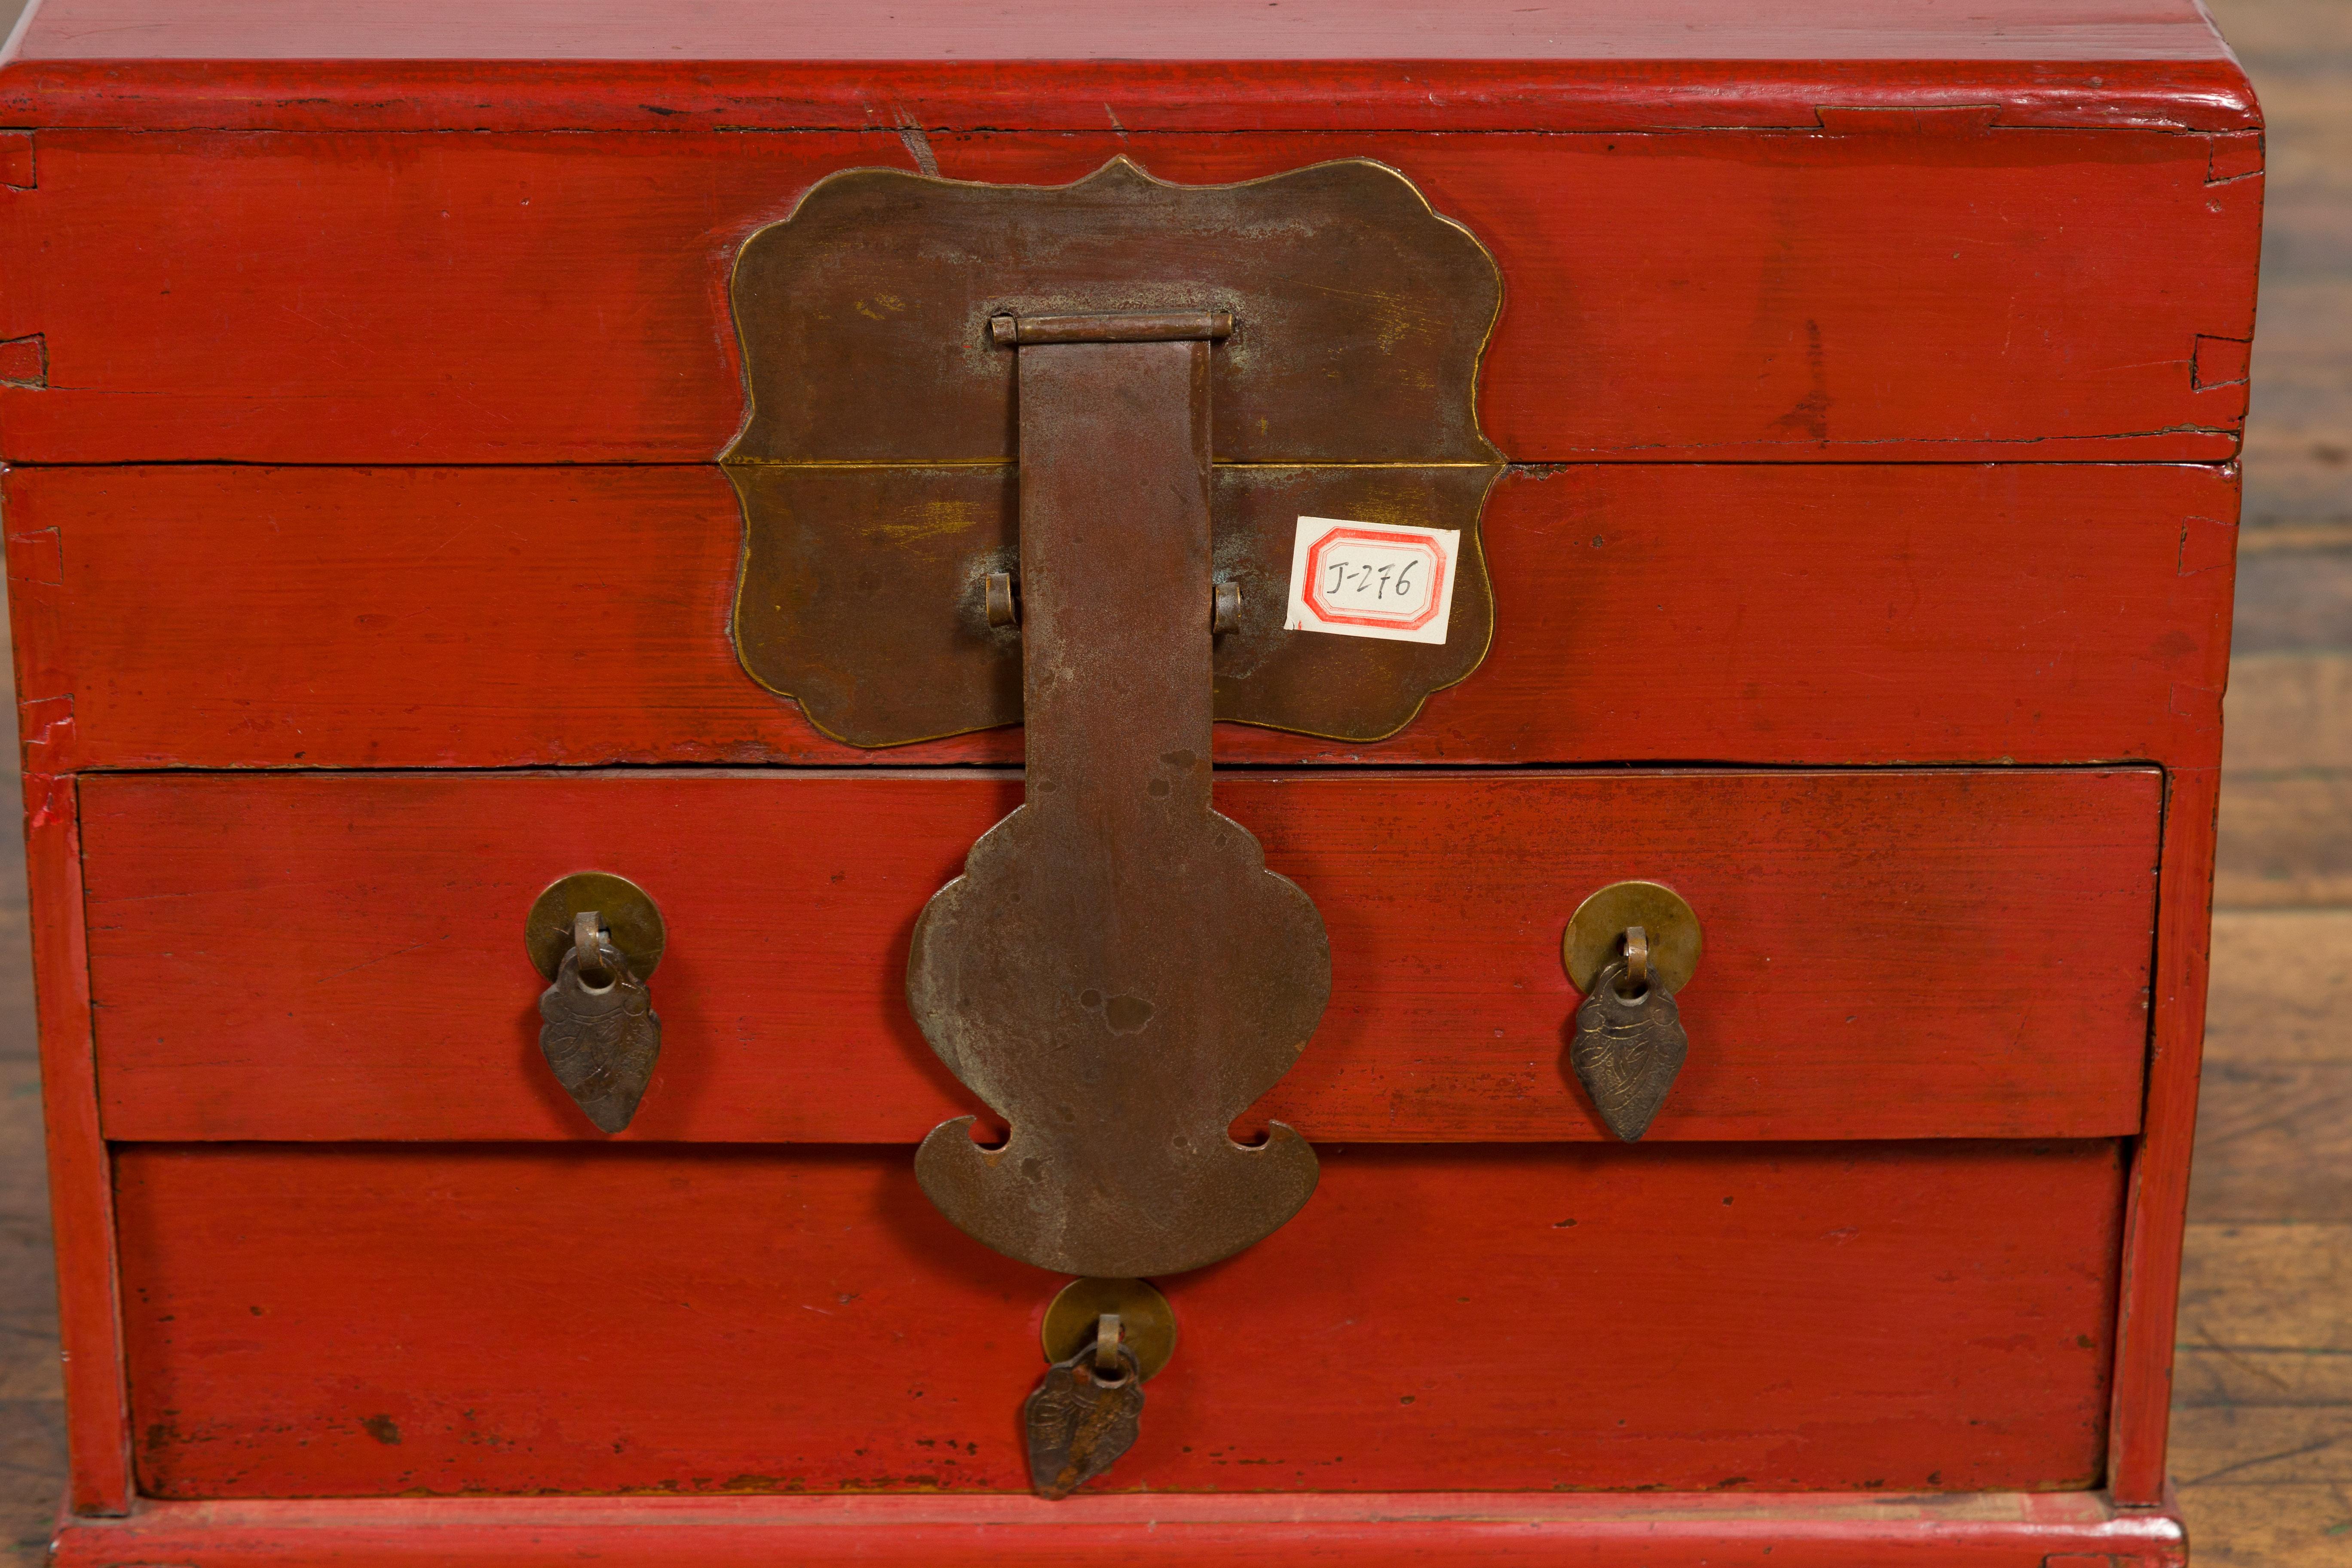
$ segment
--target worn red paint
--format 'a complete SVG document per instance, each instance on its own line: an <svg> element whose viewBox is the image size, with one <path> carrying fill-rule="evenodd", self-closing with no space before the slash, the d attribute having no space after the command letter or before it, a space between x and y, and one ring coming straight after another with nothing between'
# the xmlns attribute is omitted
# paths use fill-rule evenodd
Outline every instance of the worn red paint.
<svg viewBox="0 0 2352 1568"><path fill-rule="evenodd" d="M1057 1505L1008 1496L880 1496L360 1500L152 1504L129 1521L70 1528L59 1540L58 1568L135 1568L201 1556L208 1568L341 1568L375 1563L421 1539L444 1568L565 1568L625 1541L631 1563L656 1568L750 1568L781 1563L821 1568L933 1568L943 1561L1010 1568L1091 1568L1105 1562L1282 1568L1303 1563L1364 1568L1458 1568L1469 1564L1653 1564L1659 1568L1875 1568L1930 1562L1951 1568L2042 1568L2050 1557L2088 1559L2083 1568L2179 1568L2187 1544L2175 1515L2115 1508L2095 1492L1853 1498L1822 1493L1581 1494L1404 1493L1108 1496Z"/></svg>
<svg viewBox="0 0 2352 1568"><path fill-rule="evenodd" d="M1268 135L971 132L931 142L940 172L954 178L1063 184L1124 153L1159 178L1197 183L1257 178L1328 158L1368 156L1394 165L1492 249L1506 279L1506 306L1482 370L1486 432L1515 461L2223 460L2236 452L2244 384L2199 389L2198 340L2250 338L2260 183L2209 185L2210 149L2200 136L2123 130L1920 132L1884 129L1433 137L1382 131ZM21 461L205 459L352 463L704 461L727 445L744 414L735 342L720 296L737 247L830 171L916 162L892 132L864 133L354 136L39 132L40 189L0 197L22 212L0 231L0 337L45 332L51 385L38 392L0 384L0 440ZM74 254L76 267L45 266L28 245Z"/></svg>
<svg viewBox="0 0 2352 1568"><path fill-rule="evenodd" d="M2116 1142L1322 1148L1323 1183L1297 1218L1234 1259L1168 1282L1182 1337L1176 1360L1150 1386L1142 1437L1096 1492L1611 1489L2017 1490L2094 1486L2103 1460L2122 1172ZM919 1192L906 1149L646 1148L553 1157L529 1148L142 1144L118 1154L126 1325L142 1489L165 1498L562 1491L1023 1491L1016 1397L1044 1371L1037 1323L1060 1279L999 1256L958 1232Z"/></svg>
<svg viewBox="0 0 2352 1568"><path fill-rule="evenodd" d="M28 772L26 775L26 845L37 1018L43 1046L41 1079L51 1213L56 1248L65 1392L68 1405L69 1510L93 1515L119 1514L131 1506L132 1495L111 1174L100 1123L82 902L82 868L76 780Z"/></svg>
<svg viewBox="0 0 2352 1568"><path fill-rule="evenodd" d="M1713 0L1565 15L1506 5L1335 4L898 9L887 37L845 9L703 17L601 0L565 9L428 0L380 16L50 0L0 82L0 420L75 1469L62 1563L663 1561L1550 1561L1790 1565L2179 1563L2185 1549L2162 1485L2166 1384L2190 1133L2262 168L2260 118L2242 75L2189 0L1941 9L1874 0L1821 17ZM957 1103L893 1011L904 922L1007 785L877 765L1017 761L1017 731L870 755L826 742L742 676L725 638L737 520L711 458L743 412L722 284L736 244L827 171L866 163L1058 184L1118 153L1183 181L1244 178L1335 155L1387 159L1493 247L1508 294L1482 386L1484 423L1514 460L1485 523L1499 610L1492 657L1391 742L1352 747L1228 728L1222 762L1393 764L1368 777L1228 776L1220 794L1315 890L1358 973L1278 1109L1348 1139L1298 1226L1174 1288L1190 1337L1117 1484L1165 1489L1046 1505L999 1494L1045 1281L971 1246L913 1197L899 1139ZM655 985L677 1035L631 1147L590 1148L533 1076L514 899L620 848L660 858L676 948ZM1704 893L1712 957L1687 995L1695 1059L1653 1143L1596 1144L1543 1029L1570 1002L1547 947L1582 881L1659 865ZM951 1495L268 1500L256 1493L766 1485L787 1450L820 1485L909 1484L952 1428L982 1489ZM112 770L475 769L719 762L871 769L770 778L114 778ZM1559 766L1621 763L1988 771L1602 778ZM1372 802L1389 880L1346 862L1325 801ZM1793 950L1866 1002L1874 1052L1782 963ZM1364 1367L1433 1381L1369 1405ZM1552 1495L1554 1485L1694 1488L1658 1497ZM470 1408L508 1445L459 1440Z"/></svg>
<svg viewBox="0 0 2352 1568"><path fill-rule="evenodd" d="M1519 763L1701 760L1748 763L2041 763L2196 758L2218 741L2218 700L2175 701L2179 689L2219 690L2224 681L2239 480L2233 469L2179 465L1659 464L1519 469L1496 486L1481 529L1497 599L1496 638L1481 668L1387 742L1347 744L1226 724L1216 738L1220 761ZM26 698L70 693L77 722L51 767L406 767L782 762L859 765L1020 760L1017 729L873 752L831 742L743 675L728 635L741 533L736 497L717 467L361 469L196 466L18 469L0 477L12 531L48 533L61 584L17 583L20 683ZM1616 650L1654 650L1630 669Z"/></svg>
<svg viewBox="0 0 2352 1568"><path fill-rule="evenodd" d="M2139 1126L2161 776L2151 770L1614 774L1423 772L1227 776L1217 801L1327 912L1334 996L1306 1052L1250 1117L1281 1119L1318 1140L1605 1140L1562 1058L1577 1001L1559 956L1567 917L1595 889L1636 873L1669 880L1702 912L1707 952L1681 1000L1695 1049L1651 1140L2127 1135ZM1018 775L868 773L96 777L84 785L92 979L106 1132L117 1140L599 1139L535 1061L540 981L521 950L522 912L548 882L591 863L637 880L663 909L671 940L650 986L665 1028L662 1063L630 1139L914 1143L944 1118L979 1110L919 1038L900 992L913 921L980 834L1020 801Z"/></svg>

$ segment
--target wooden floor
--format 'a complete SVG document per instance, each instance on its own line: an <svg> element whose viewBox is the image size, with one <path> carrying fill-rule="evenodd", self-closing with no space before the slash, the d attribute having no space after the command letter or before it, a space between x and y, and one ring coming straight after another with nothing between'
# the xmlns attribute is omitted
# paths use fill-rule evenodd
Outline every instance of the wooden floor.
<svg viewBox="0 0 2352 1568"><path fill-rule="evenodd" d="M2352 1564L2352 0L2210 0L2257 82L2270 120L2268 220L2231 687L2207 1067L2182 1312L2173 1458L2200 1564ZM0 837L0 1565L38 1563L59 1488L62 1438L19 853L12 835Z"/></svg>
<svg viewBox="0 0 2352 1568"><path fill-rule="evenodd" d="M2344 0L2208 0L2255 80L2269 122L2265 241L2228 723L2210 1012L2179 1339L2171 1463L2190 1521L2193 1560L2204 1564L2352 1564L2352 5Z"/></svg>

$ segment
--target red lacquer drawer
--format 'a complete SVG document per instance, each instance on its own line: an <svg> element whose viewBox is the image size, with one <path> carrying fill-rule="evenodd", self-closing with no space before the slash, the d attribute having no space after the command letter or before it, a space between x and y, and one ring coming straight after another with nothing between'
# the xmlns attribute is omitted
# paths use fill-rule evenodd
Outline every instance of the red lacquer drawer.
<svg viewBox="0 0 2352 1568"><path fill-rule="evenodd" d="M2009 770L1605 773L1436 771L1227 775L1217 799L1318 904L1330 932L1334 1000L1299 1062L1256 1110L1324 1141L1587 1141L1607 1137L1562 1058L1577 1000L1559 958L1565 921L1589 892L1625 877L1665 880L1690 900L1705 927L1706 957L1679 1000L1692 1051L1652 1140L2125 1136L2138 1128L2162 776L2152 770ZM636 879L667 915L670 945L651 986L665 1027L662 1063L627 1138L654 1140L913 1142L945 1118L976 1108L921 1040L902 994L912 921L979 834L1017 802L1016 776L880 770L867 773L95 776L81 784L100 1088L107 1135L119 1140L530 1140L597 1137L538 1059L539 980L520 940L530 900L556 877L593 867Z"/></svg>
<svg viewBox="0 0 2352 1568"><path fill-rule="evenodd" d="M1482 666L1389 740L1352 743L1227 724L1215 739L1220 761L1521 764L1709 760L1751 763L2057 763L2165 756L2214 734L2225 670L2236 470L2167 465L1927 466L1878 463L1601 465L1509 471L1493 489L1480 529L1496 599L1496 637ZM36 769L174 767L487 767L785 762L871 766L1022 760L1023 731L1009 728L874 752L830 740L744 673L729 634L744 534L736 495L717 466L343 469L192 466L16 469L3 476L27 739ZM1629 670L1625 649L1654 650Z"/></svg>
<svg viewBox="0 0 2352 1568"><path fill-rule="evenodd" d="M1150 1386L1141 1438L1097 1490L2037 1489L2095 1485L2103 1458L2124 1178L2116 1142L1324 1149L1323 1187L1293 1222L1234 1260L1165 1282L1181 1325L1178 1355ZM132 1421L142 1490L175 1498L609 1491L1026 1490L1017 1415L1042 1368L1037 1323L1057 1279L1004 1258L959 1233L920 1196L904 1150L131 1145L116 1155Z"/></svg>

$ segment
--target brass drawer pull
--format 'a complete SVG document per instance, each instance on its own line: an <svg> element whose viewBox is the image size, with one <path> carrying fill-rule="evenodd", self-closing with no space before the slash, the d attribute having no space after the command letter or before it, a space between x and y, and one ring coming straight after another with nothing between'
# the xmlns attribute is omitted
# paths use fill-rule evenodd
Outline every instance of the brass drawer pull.
<svg viewBox="0 0 2352 1568"><path fill-rule="evenodd" d="M1125 1342L1121 1321L1116 1313L1103 1313L1098 1320L1095 1339L1051 1368L1024 1405L1027 1451L1034 1493L1046 1500L1059 1500L1111 1467L1134 1443L1144 1402L1141 1371L1134 1352Z"/></svg>
<svg viewBox="0 0 2352 1568"><path fill-rule="evenodd" d="M1141 1384L1166 1367L1174 1347L1177 1327L1166 1296L1142 1279L1090 1278L1074 1280L1057 1294L1045 1311L1041 1335L1049 1370L1024 1404L1024 1417L1033 1489L1039 1497L1056 1501L1108 1469L1136 1440L1144 1397Z"/></svg>
<svg viewBox="0 0 2352 1568"><path fill-rule="evenodd" d="M541 894L526 921L526 943L536 967L551 982L541 997L541 1049L560 1085L600 1131L614 1134L627 1128L650 1082L660 1050L660 1018L653 1012L646 981L661 957L666 937L658 910L635 884L607 873L582 873L561 879Z"/></svg>
<svg viewBox="0 0 2352 1568"><path fill-rule="evenodd" d="M1585 998L1577 1014L1569 1062L1609 1130L1622 1142L1639 1141L1662 1108L1687 1056L1688 1040L1675 996L1696 972L1701 946L1700 926L1689 905L1670 889L1655 882L1630 881L1612 885L1588 898L1572 917L1563 942L1563 963Z"/></svg>

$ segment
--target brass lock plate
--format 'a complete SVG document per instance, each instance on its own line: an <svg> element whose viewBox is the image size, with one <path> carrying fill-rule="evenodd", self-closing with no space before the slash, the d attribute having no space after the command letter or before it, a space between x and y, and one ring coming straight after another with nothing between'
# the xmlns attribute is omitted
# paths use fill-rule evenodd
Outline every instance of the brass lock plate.
<svg viewBox="0 0 2352 1568"><path fill-rule="evenodd" d="M1126 1345L1135 1353L1139 1377L1147 1382L1165 1367L1173 1355L1178 1334L1172 1308L1164 1294L1145 1279L1087 1278L1074 1280L1058 1292L1045 1312L1040 1341L1047 1363L1060 1363L1076 1354L1095 1339L1100 1316L1113 1313L1119 1318Z"/></svg>
<svg viewBox="0 0 2352 1568"><path fill-rule="evenodd" d="M1602 967L1620 955L1622 939L1629 929L1638 926L1646 933L1650 963L1669 993L1677 993L1686 986L1699 964L1703 942L1699 921L1689 904L1671 888L1650 880L1625 880L1602 888L1587 898L1573 913L1563 937L1563 963L1577 990L1589 994Z"/></svg>
<svg viewBox="0 0 2352 1568"><path fill-rule="evenodd" d="M666 927L657 907L643 889L625 878L599 870L571 874L550 885L536 898L526 917L525 946L532 964L547 981L555 981L564 954L573 942L573 917L590 910L603 914L614 944L620 949L639 982L648 978L659 963L666 945Z"/></svg>
<svg viewBox="0 0 2352 1568"><path fill-rule="evenodd" d="M721 460L741 500L747 539L732 627L740 659L755 680L799 701L814 726L853 744L885 747L1023 721L1023 636L1002 591L1019 563L1016 361L994 322L1186 307L1232 317L1209 364L1212 574L1234 606L1213 648L1213 717L1342 739L1376 740L1405 726L1429 693L1465 679L1485 655L1494 616L1477 519L1503 458L1479 431L1474 401L1478 362L1502 299L1496 263L1466 230L1437 215L1403 174L1366 160L1336 161L1235 185L1169 184L1123 157L1064 187L972 184L885 169L849 170L818 182L793 214L745 243L731 284L752 413ZM1303 517L1458 531L1462 537L1443 644L1285 631L1297 522Z"/></svg>

